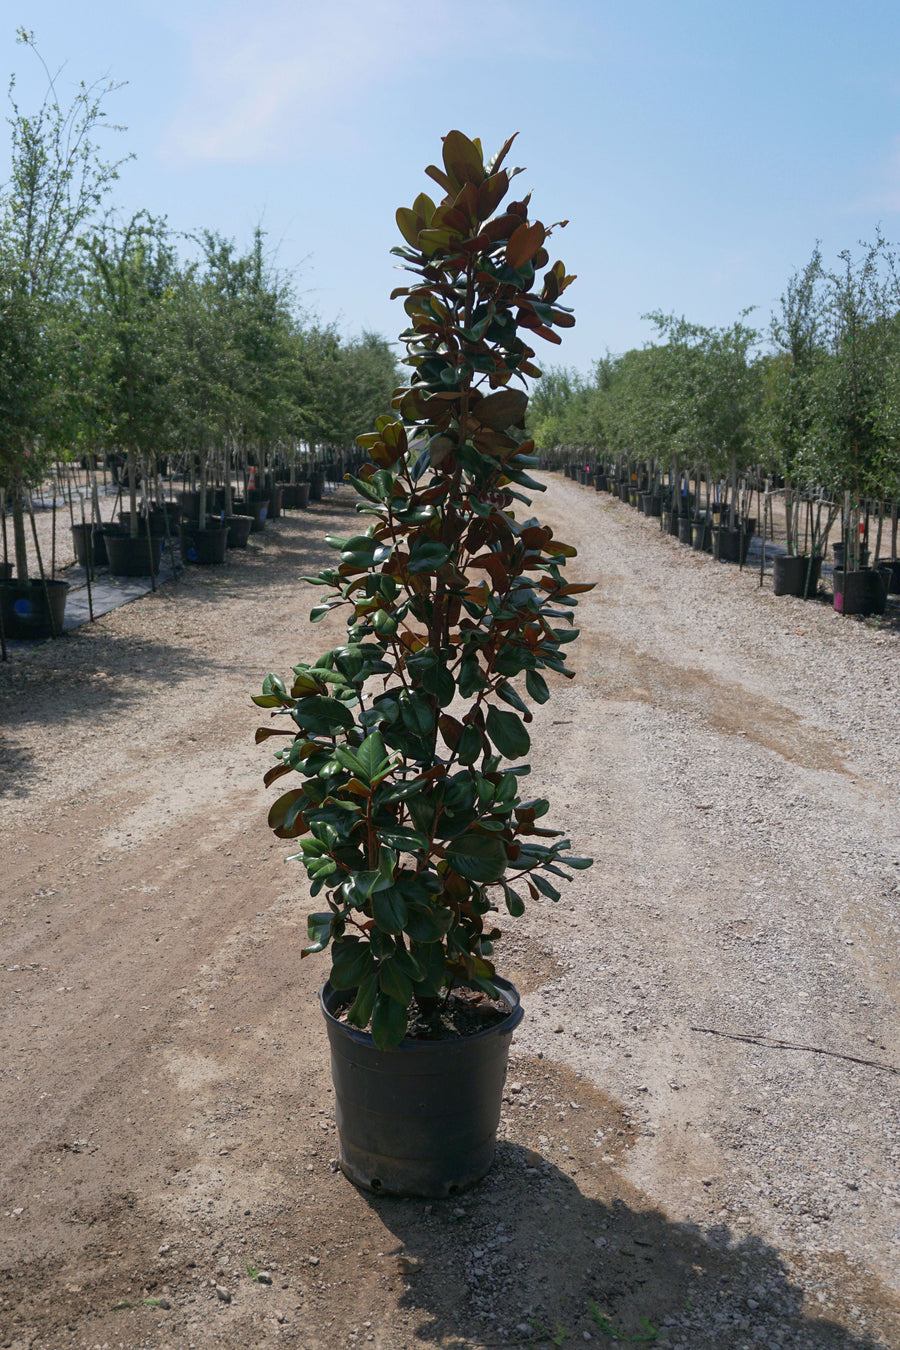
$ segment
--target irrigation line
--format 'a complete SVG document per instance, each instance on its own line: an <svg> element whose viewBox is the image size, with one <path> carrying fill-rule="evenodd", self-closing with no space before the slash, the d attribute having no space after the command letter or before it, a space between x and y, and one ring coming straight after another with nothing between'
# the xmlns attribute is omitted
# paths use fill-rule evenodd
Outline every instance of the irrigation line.
<svg viewBox="0 0 900 1350"><path fill-rule="evenodd" d="M711 1028L691 1026L690 1031L762 1046L766 1048L775 1048L813 1053L862 1065L900 1076L900 1068L869 1059L831 1050L816 1046L783 1040L763 1034L755 1035L733 1033Z"/></svg>

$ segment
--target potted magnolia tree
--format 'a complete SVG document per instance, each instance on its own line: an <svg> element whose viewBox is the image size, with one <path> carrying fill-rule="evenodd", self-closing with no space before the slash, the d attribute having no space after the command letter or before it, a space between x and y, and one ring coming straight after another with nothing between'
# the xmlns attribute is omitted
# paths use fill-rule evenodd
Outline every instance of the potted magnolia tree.
<svg viewBox="0 0 900 1350"><path fill-rule="evenodd" d="M510 1035L521 1015L517 992L496 973L497 911L520 916L529 900L558 900L557 882L591 861L570 855L568 838L542 824L549 803L524 796L532 705L551 697L545 673L567 676L564 648L578 635L572 624L576 594L591 587L567 582L563 570L575 551L528 514L534 458L523 429L528 395L515 384L537 376L531 334L553 341L574 319L558 300L573 279L545 249L551 230L528 216L528 199L503 204L516 171L502 167L513 140L487 165L479 143L454 130L443 139L443 167L426 170L445 195L437 205L425 192L396 214L404 243L394 251L415 280L401 290L410 325L402 335L413 376L372 432L358 438L369 459L351 482L366 526L348 538L328 538L338 558L314 580L329 589L312 620L338 608L347 614L346 640L313 662L297 664L290 685L269 674L256 704L290 716L290 729L260 728L256 739L287 736L265 780L287 786L268 814L276 836L301 841L294 857L304 864L320 907L309 916L307 954L329 950L332 965L321 999L331 1042L342 1169L357 1184L388 1193L442 1195L473 1182L491 1165Z"/></svg>

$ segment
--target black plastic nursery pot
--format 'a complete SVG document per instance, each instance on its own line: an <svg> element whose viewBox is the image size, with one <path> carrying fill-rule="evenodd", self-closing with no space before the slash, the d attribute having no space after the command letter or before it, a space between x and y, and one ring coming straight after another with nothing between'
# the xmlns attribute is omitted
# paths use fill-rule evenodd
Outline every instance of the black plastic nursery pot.
<svg viewBox="0 0 900 1350"><path fill-rule="evenodd" d="M249 501L236 500L233 504L233 513L241 515L245 515L251 518L251 532L260 532L264 530L268 512L269 502L268 497L258 498L252 493Z"/></svg>
<svg viewBox="0 0 900 1350"><path fill-rule="evenodd" d="M76 562L82 566L87 566L89 561L92 567L105 566L108 560L104 538L100 528L96 527L89 523L72 525L71 529Z"/></svg>
<svg viewBox="0 0 900 1350"><path fill-rule="evenodd" d="M228 528L223 521L215 526L201 529L193 524L186 523L181 526L181 541L182 555L185 562L200 565L211 565L225 563L228 535Z"/></svg>
<svg viewBox="0 0 900 1350"><path fill-rule="evenodd" d="M162 550L165 541L162 536L151 536L149 540L144 529L135 537L114 526L108 526L102 531L108 558L110 574L116 576L149 576L158 574L161 562Z"/></svg>
<svg viewBox="0 0 900 1350"><path fill-rule="evenodd" d="M252 522L252 517L248 515L234 515L225 517L224 523L227 527L227 548L246 548L251 530Z"/></svg>
<svg viewBox="0 0 900 1350"><path fill-rule="evenodd" d="M280 518L282 512L283 502L283 489L279 484L268 491L269 506L267 516L272 520Z"/></svg>
<svg viewBox="0 0 900 1350"><path fill-rule="evenodd" d="M844 543L834 543L833 550L834 565L836 569L844 569ZM869 552L868 548L860 547L858 553L858 565L860 569L864 569L868 567L869 559Z"/></svg>
<svg viewBox="0 0 900 1350"><path fill-rule="evenodd" d="M42 580L38 578L24 582L14 579L0 581L0 600L4 633L7 638L21 640L39 640L58 635L62 630L69 584L60 580Z"/></svg>
<svg viewBox="0 0 900 1350"><path fill-rule="evenodd" d="M879 569L882 570L887 577L888 583L888 592L892 594L896 594L900 593L900 559L894 559L890 560L884 560L879 563Z"/></svg>
<svg viewBox="0 0 900 1350"><path fill-rule="evenodd" d="M179 508L174 503L165 507L156 506L151 508L149 512L150 533L155 536L173 535L177 532L179 521ZM124 528L130 529L131 517L130 510L119 511L119 521ZM147 525L147 517L139 511L138 516L138 532L145 532Z"/></svg>
<svg viewBox="0 0 900 1350"><path fill-rule="evenodd" d="M304 509L308 507L309 501L309 490L310 486L308 481L294 483L287 483L280 485L282 494L281 504L282 510L293 509Z"/></svg>
<svg viewBox="0 0 900 1350"><path fill-rule="evenodd" d="M506 1018L474 1035L435 1041L405 1041L389 1052L377 1049L370 1035L339 1020L335 1014L353 999L355 991L336 991L327 982L319 994L330 1044L341 1171L357 1186L377 1194L437 1198L449 1196L472 1186L488 1172L493 1160L511 1037L524 1015L516 989L505 980L494 980L510 1012Z"/></svg>
<svg viewBox="0 0 900 1350"><path fill-rule="evenodd" d="M691 535L692 548L696 551L710 552L712 548L712 533L710 521L704 520L692 522Z"/></svg>
<svg viewBox="0 0 900 1350"><path fill-rule="evenodd" d="M778 595L812 598L817 594L820 577L822 561L821 555L777 555L773 560L773 594Z"/></svg>
<svg viewBox="0 0 900 1350"><path fill-rule="evenodd" d="M743 564L745 562L751 535L742 529L730 529L725 526L714 526L712 532L712 549L714 557L719 561Z"/></svg>
<svg viewBox="0 0 900 1350"><path fill-rule="evenodd" d="M885 613L887 589L886 579L878 570L865 568L857 571L846 571L835 569L833 575L834 596L833 603L835 611L845 614L857 614L861 615L880 614Z"/></svg>
<svg viewBox="0 0 900 1350"><path fill-rule="evenodd" d="M677 530L679 542L686 545L691 545L692 541L692 529L693 523L689 517L684 515L677 516Z"/></svg>

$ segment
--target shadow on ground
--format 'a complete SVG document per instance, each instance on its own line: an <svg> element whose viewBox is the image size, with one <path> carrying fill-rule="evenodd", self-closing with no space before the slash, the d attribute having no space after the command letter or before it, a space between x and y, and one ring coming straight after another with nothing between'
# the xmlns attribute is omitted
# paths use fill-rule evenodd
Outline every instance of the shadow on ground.
<svg viewBox="0 0 900 1350"><path fill-rule="evenodd" d="M775 1249L753 1236L737 1237L724 1225L708 1233L670 1222L661 1212L618 1199L610 1202L589 1198L569 1176L530 1151L509 1143L500 1146L495 1167L479 1188L460 1197L431 1204L367 1197L380 1219L404 1247L402 1261L413 1267L400 1305L419 1315L414 1323L417 1340L444 1347L495 1346L563 1346L590 1341L599 1346L680 1345L690 1350L735 1350L753 1344L822 1350L871 1350L881 1342L850 1331L825 1309L814 1317L805 1309L803 1296Z"/></svg>

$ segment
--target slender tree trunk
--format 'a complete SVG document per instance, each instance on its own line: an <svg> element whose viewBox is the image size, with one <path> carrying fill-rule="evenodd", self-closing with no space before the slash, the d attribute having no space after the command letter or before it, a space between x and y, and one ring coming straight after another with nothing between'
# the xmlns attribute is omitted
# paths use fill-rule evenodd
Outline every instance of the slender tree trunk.
<svg viewBox="0 0 900 1350"><path fill-rule="evenodd" d="M25 490L23 480L19 479L13 482L12 495L12 511L14 547L17 579L24 582L28 580L28 567L25 522L24 494Z"/></svg>

